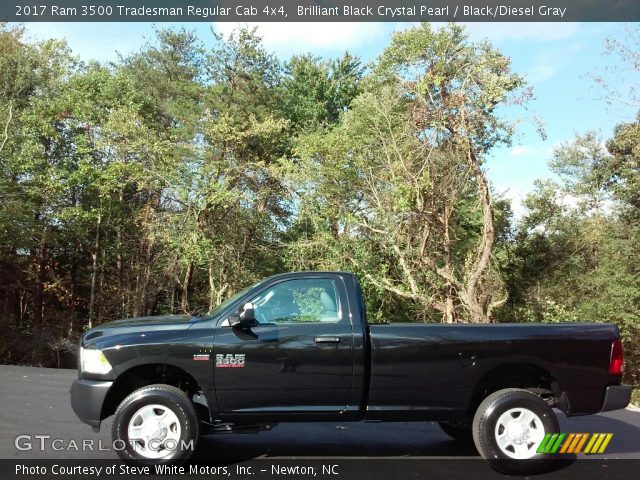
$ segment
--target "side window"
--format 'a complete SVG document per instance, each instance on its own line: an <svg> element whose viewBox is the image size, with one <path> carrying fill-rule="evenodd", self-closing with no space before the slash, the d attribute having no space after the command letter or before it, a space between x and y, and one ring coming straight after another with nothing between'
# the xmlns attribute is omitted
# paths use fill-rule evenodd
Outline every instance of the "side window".
<svg viewBox="0 0 640 480"><path fill-rule="evenodd" d="M250 301L253 305L256 319L259 323L299 323L322 322L339 322L338 303L338 296L332 280L319 278L289 280L277 284L261 293Z"/></svg>

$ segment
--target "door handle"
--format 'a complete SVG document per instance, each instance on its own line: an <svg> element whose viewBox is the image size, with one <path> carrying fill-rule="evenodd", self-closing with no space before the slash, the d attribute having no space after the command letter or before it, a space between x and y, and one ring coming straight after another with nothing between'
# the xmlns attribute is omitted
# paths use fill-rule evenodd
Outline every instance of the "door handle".
<svg viewBox="0 0 640 480"><path fill-rule="evenodd" d="M314 341L316 342L314 343L340 343L340 337L322 336L320 337L315 337Z"/></svg>

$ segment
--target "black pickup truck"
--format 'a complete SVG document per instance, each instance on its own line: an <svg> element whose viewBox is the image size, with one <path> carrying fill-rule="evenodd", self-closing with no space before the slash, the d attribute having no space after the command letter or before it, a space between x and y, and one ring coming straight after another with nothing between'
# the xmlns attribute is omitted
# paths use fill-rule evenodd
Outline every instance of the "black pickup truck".
<svg viewBox="0 0 640 480"><path fill-rule="evenodd" d="M103 419L115 414L112 433L115 441L121 441L120 456L129 460L161 462L186 459L192 452L201 433L266 430L278 422L305 421L437 421L447 433L458 440L473 440L481 455L491 461L506 461L512 470L533 468L543 462L546 455L535 453L545 434L559 430L553 407L572 417L627 407L632 389L621 384L623 356L617 327L601 323L530 324L428 324L406 323L368 324L360 286L354 274L339 272L301 272L272 276L230 298L206 317L163 316L118 320L87 331L81 339L79 377L71 387L71 405L79 418L98 430Z"/></svg>

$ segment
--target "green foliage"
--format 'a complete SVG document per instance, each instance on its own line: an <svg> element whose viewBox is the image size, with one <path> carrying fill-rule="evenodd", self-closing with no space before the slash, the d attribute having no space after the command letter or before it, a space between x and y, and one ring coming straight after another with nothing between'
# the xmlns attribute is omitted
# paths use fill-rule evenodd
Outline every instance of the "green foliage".
<svg viewBox="0 0 640 480"><path fill-rule="evenodd" d="M611 154L607 159L604 169L607 186L618 200L630 210L626 211L637 219L640 208L640 112L635 122L619 124L615 130L614 136L607 144L607 148Z"/></svg>
<svg viewBox="0 0 640 480"><path fill-rule="evenodd" d="M294 305L296 306L299 312L296 321L307 321L316 322L323 317L324 310L322 304L320 294L325 291L324 289L315 287L316 288L311 288L296 290L292 292Z"/></svg>
<svg viewBox="0 0 640 480"><path fill-rule="evenodd" d="M410 85L407 94L410 98L420 100L423 107L413 111L414 115L418 115L420 125L439 140L456 142L463 138L474 145L478 154L485 153L497 144L510 142L514 126L496 115L496 108L502 104L523 104L530 96L530 92L522 89L525 85L524 79L510 70L510 59L486 42L476 43L469 42L463 26L453 23L442 29L434 29L428 22L417 26L393 34L390 45L380 57L373 79L379 82L396 82L400 79Z"/></svg>
<svg viewBox="0 0 640 480"><path fill-rule="evenodd" d="M363 74L363 70L357 58L346 53L340 59L324 61L311 55L295 56L285 65L285 76L281 85L282 105L283 112L291 121L295 129L306 131L328 126L337 123L341 113L347 110L353 100L361 91L360 85Z"/></svg>

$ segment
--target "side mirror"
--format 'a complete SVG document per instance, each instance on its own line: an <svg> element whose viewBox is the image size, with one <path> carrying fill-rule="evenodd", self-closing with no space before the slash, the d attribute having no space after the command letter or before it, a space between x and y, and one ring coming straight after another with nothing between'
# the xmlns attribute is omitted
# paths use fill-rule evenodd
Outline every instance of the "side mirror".
<svg viewBox="0 0 640 480"><path fill-rule="evenodd" d="M258 323L255 317L255 312L252 303L248 302L240 306L237 314L230 318L230 325L235 328L248 328L257 325Z"/></svg>

